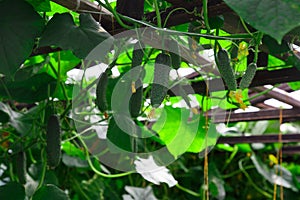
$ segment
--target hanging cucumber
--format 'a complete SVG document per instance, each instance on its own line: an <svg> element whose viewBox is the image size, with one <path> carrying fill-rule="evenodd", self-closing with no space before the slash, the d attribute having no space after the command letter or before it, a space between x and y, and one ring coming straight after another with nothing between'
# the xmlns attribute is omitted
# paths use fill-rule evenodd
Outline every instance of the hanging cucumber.
<svg viewBox="0 0 300 200"><path fill-rule="evenodd" d="M217 59L216 61L218 69L229 90L234 91L237 89L237 84L234 73L233 69L230 64L230 61L228 53L225 49L220 49L217 54Z"/></svg>
<svg viewBox="0 0 300 200"><path fill-rule="evenodd" d="M99 80L97 84L96 91L96 98L95 103L98 107L101 112L105 113L107 111L108 107L107 99L106 97L106 93L108 82L108 75L106 71L100 75Z"/></svg>
<svg viewBox="0 0 300 200"><path fill-rule="evenodd" d="M26 153L23 151L19 151L21 152L17 153L16 158L16 173L20 183L23 184L27 183L26 182Z"/></svg>
<svg viewBox="0 0 300 200"><path fill-rule="evenodd" d="M142 64L144 53L144 49L145 47L143 43L141 42L137 42L136 44L135 42L134 49L132 55L132 61L131 66L132 68L138 66L140 66Z"/></svg>
<svg viewBox="0 0 300 200"><path fill-rule="evenodd" d="M152 86L150 97L152 107L155 108L159 107L162 102L167 94L168 88L169 77L171 61L170 56L164 53L160 53L156 58L155 62L154 71L154 80Z"/></svg>
<svg viewBox="0 0 300 200"><path fill-rule="evenodd" d="M176 70L180 68L181 64L181 60L179 47L178 43L174 40L170 40L169 45L169 49L170 49L169 53L171 58L171 61L173 69L177 69Z"/></svg>
<svg viewBox="0 0 300 200"><path fill-rule="evenodd" d="M248 88L250 85L256 73L257 67L256 63L250 63L247 67L245 74L243 75L239 85L239 88L243 90L244 89Z"/></svg>
<svg viewBox="0 0 300 200"><path fill-rule="evenodd" d="M59 119L57 115L51 115L49 118L47 126L46 139L46 147L47 159L47 163L50 168L55 168L59 164L61 156L61 133L60 128Z"/></svg>
<svg viewBox="0 0 300 200"><path fill-rule="evenodd" d="M142 107L143 99L143 84L141 80L142 79L138 79L135 84L135 85L137 88L135 93L131 95L130 102L129 106L131 117L135 118L139 116Z"/></svg>
<svg viewBox="0 0 300 200"><path fill-rule="evenodd" d="M141 65L143 61L144 51L145 46L144 45L142 42L138 42L136 43L135 43L133 52L132 54L131 73L132 89L132 93L135 93L136 91L135 86L135 82L144 75L142 73L144 70ZM139 68L135 68L138 67L139 65Z"/></svg>

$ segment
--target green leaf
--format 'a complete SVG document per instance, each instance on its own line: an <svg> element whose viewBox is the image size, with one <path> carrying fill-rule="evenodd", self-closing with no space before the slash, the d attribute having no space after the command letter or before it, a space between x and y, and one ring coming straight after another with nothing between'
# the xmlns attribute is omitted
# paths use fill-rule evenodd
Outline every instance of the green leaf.
<svg viewBox="0 0 300 200"><path fill-rule="evenodd" d="M13 199L14 200L24 200L25 198L25 189L21 184L14 182L10 182L5 185L0 187L0 199L5 200Z"/></svg>
<svg viewBox="0 0 300 200"><path fill-rule="evenodd" d="M48 88L51 95L52 94L55 88L56 82L56 80L51 76L45 73L41 73L33 76L26 80L22 81L15 81L13 82L9 81L5 81L3 82L5 83L0 85L0 96L4 98L11 98L16 101L21 102L28 103L32 103L40 101L46 99L48 96ZM7 92L8 90L9 94Z"/></svg>
<svg viewBox="0 0 300 200"><path fill-rule="evenodd" d="M81 14L79 17L80 22L80 26L76 26L70 13L64 13L62 14L55 14L48 23L40 41L40 46L45 46L54 45L66 50L72 50L75 55L80 58L85 58L95 47L106 39L110 37L108 33L101 31L99 26L92 16L88 14Z"/></svg>
<svg viewBox="0 0 300 200"><path fill-rule="evenodd" d="M277 54L284 53L290 51L290 49L287 42L285 41L281 41L283 42L279 45L276 40L271 37L267 35L265 35L262 40L263 44L265 44L267 46L269 53L275 55L273 54Z"/></svg>
<svg viewBox="0 0 300 200"><path fill-rule="evenodd" d="M113 117L109 120L109 123L107 133L107 138L109 142L109 148L111 152L114 152L115 149L117 152L120 152L120 150L116 150L118 148L127 151L131 152L132 148L131 147L131 139L128 133L124 132L118 125ZM126 123L125 121L124 123Z"/></svg>
<svg viewBox="0 0 300 200"><path fill-rule="evenodd" d="M27 2L18 0L4 0L0 2L0 45L0 72L12 78L17 70L20 66L32 52L36 37L40 34L43 29L44 25L44 20L40 16Z"/></svg>
<svg viewBox="0 0 300 200"><path fill-rule="evenodd" d="M68 154L63 154L62 157L62 161L66 166L70 167L83 168L87 168L89 166L87 161L85 160L80 159L79 157L72 156L66 155Z"/></svg>
<svg viewBox="0 0 300 200"><path fill-rule="evenodd" d="M37 191L34 194L32 198L32 200L68 200L70 199L67 194L56 186L54 185L49 184L42 187Z"/></svg>
<svg viewBox="0 0 300 200"><path fill-rule="evenodd" d="M293 90L299 90L300 88L300 81L295 81L297 82L292 82L288 83L289 87Z"/></svg>
<svg viewBox="0 0 300 200"><path fill-rule="evenodd" d="M176 157L186 152L192 152L197 153L201 151L205 148L205 117L198 115L194 115L192 119L189 118L190 114L190 110L183 108L174 108L170 106L166 106L163 111L160 117L153 126L152 129L158 133L161 139L166 145L171 154ZM214 124L210 125L208 130L207 145L210 146L214 145L218 137L218 134L216 130Z"/></svg>
<svg viewBox="0 0 300 200"><path fill-rule="evenodd" d="M50 1L48 0L25 0L29 3L34 7L36 11L45 12L51 11Z"/></svg>
<svg viewBox="0 0 300 200"><path fill-rule="evenodd" d="M290 31L296 27L300 25L300 20L295 20L300 18L300 0L263 0L265 1L257 0L248 1L246 0L243 1L239 0L224 0L226 4L230 7L247 22L252 26L257 29L267 34L276 39L278 43L281 43L283 36Z"/></svg>
<svg viewBox="0 0 300 200"><path fill-rule="evenodd" d="M14 127L21 135L23 135L28 131L30 126L23 121L22 122L22 117L27 114L23 114L13 111L10 107L10 106L1 102L0 103L0 110L3 116L5 113L8 117L7 122L9 122L13 128Z"/></svg>
<svg viewBox="0 0 300 200"><path fill-rule="evenodd" d="M76 147L75 145L68 141L62 143L62 149L67 155L71 156L78 157L83 160L85 159L85 155L84 151Z"/></svg>

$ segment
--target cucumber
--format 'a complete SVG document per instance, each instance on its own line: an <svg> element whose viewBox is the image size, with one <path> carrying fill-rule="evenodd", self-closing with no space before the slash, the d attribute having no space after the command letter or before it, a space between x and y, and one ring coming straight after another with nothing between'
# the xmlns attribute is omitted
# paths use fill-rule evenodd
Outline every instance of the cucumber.
<svg viewBox="0 0 300 200"><path fill-rule="evenodd" d="M108 75L106 71L100 75L99 80L97 84L96 91L96 98L95 103L101 112L105 113L107 111L108 107L108 105L106 95L107 88L108 82Z"/></svg>
<svg viewBox="0 0 300 200"><path fill-rule="evenodd" d="M235 91L237 88L237 84L234 73L233 69L230 64L230 61L228 53L225 49L220 49L217 54L217 59L216 61L218 69L220 73L228 88L228 90Z"/></svg>
<svg viewBox="0 0 300 200"><path fill-rule="evenodd" d="M132 68L131 73L132 89L132 93L135 93L135 82L144 75L142 74L144 70L141 65L143 61L144 51L145 46L144 45L142 42L137 42L136 44L135 42L134 49L132 55L132 57L131 70ZM139 66L139 68L135 68L135 67ZM133 69L134 67L135 69Z"/></svg>
<svg viewBox="0 0 300 200"><path fill-rule="evenodd" d="M136 87L136 92L133 94L132 95L130 99L129 106L131 117L135 118L139 116L141 108L142 108L143 98L143 84L141 79L138 79L138 81L136 81L135 85L137 88Z"/></svg>
<svg viewBox="0 0 300 200"><path fill-rule="evenodd" d="M181 62L180 52L178 43L174 40L170 40L169 45L169 49L170 49L169 53L171 58L171 61L173 69L177 69L176 70L180 68Z"/></svg>
<svg viewBox="0 0 300 200"><path fill-rule="evenodd" d="M23 184L27 183L26 182L26 153L24 151L20 151L20 152L16 154L16 173L20 183Z"/></svg>
<svg viewBox="0 0 300 200"><path fill-rule="evenodd" d="M138 66L142 64L144 53L144 44L141 42L137 42L136 44L135 42L134 49L132 55L132 61L131 66L132 68Z"/></svg>
<svg viewBox="0 0 300 200"><path fill-rule="evenodd" d="M46 139L46 147L47 159L47 163L50 168L55 168L60 163L61 155L61 133L60 128L59 119L57 115L51 115L49 118L47 126Z"/></svg>
<svg viewBox="0 0 300 200"><path fill-rule="evenodd" d="M171 61L169 54L161 53L156 57L154 69L154 83L153 81L150 97L151 104L153 108L156 108L160 106L167 94L168 89L169 77Z"/></svg>
<svg viewBox="0 0 300 200"><path fill-rule="evenodd" d="M239 85L239 88L243 90L244 89L248 88L250 85L256 73L257 67L256 63L250 63L247 67L247 68L244 75L243 75Z"/></svg>

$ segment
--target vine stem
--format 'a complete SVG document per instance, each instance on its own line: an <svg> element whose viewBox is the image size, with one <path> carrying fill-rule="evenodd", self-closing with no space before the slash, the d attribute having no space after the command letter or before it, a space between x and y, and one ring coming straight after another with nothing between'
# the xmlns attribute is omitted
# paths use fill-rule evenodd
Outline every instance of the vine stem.
<svg viewBox="0 0 300 200"><path fill-rule="evenodd" d="M208 0L203 0L202 6L203 8L203 13L204 21L207 31L210 32L210 27L208 19Z"/></svg>
<svg viewBox="0 0 300 200"><path fill-rule="evenodd" d="M105 2L105 4L100 1L101 0L96 0L99 4L111 12L114 16L116 20L123 28L128 29L132 29L133 27L126 25L121 19L119 15L116 11L110 4L108 1L109 0L104 0Z"/></svg>
<svg viewBox="0 0 300 200"><path fill-rule="evenodd" d="M242 159L238 162L238 164L240 169L246 177L251 185L252 185L255 190L256 190L261 194L269 199L272 198L272 195L266 192L257 186L253 181L250 176L244 168L243 166L243 162L245 158L244 158Z"/></svg>
<svg viewBox="0 0 300 200"><path fill-rule="evenodd" d="M244 20L240 17L240 20L244 29L245 29L247 33L253 37L253 35L248 28Z"/></svg>
<svg viewBox="0 0 300 200"><path fill-rule="evenodd" d="M117 178L130 175L131 174L135 172L133 171L132 171L116 174L106 174L101 172L95 168L92 162L89 154L88 149L85 143L79 135L78 138L82 144L85 150L87 160L89 164L89 165L94 172L98 175L106 178Z"/></svg>
<svg viewBox="0 0 300 200"><path fill-rule="evenodd" d="M162 25L160 13L158 5L157 0L152 1L154 2L154 6L156 14L157 20L157 24L159 28L162 28Z"/></svg>
<svg viewBox="0 0 300 200"><path fill-rule="evenodd" d="M174 185L179 189L191 195L196 197L200 197L201 195L200 194L193 191L182 186L178 184Z"/></svg>
<svg viewBox="0 0 300 200"><path fill-rule="evenodd" d="M186 13L192 15L190 14L194 14L194 11L191 12L184 8L180 7L178 8L176 8L169 12L164 22L163 28L164 27L166 27L167 22L172 14L177 11L180 10L184 10Z"/></svg>
<svg viewBox="0 0 300 200"><path fill-rule="evenodd" d="M253 39L253 37L247 33L248 34L241 33L243 34L233 34L229 36L218 36L205 34L195 33L185 32L173 30L165 28L160 28L153 25L149 23L134 19L127 16L121 15L120 16L130 22L134 23L138 23L142 25L146 26L155 30L162 31L166 32L167 33L178 35L197 36L199 36L207 39L220 40L234 40L249 39Z"/></svg>
<svg viewBox="0 0 300 200"><path fill-rule="evenodd" d="M253 62L256 63L257 63L259 50L259 46L263 37L263 33L261 32L260 31L255 39L256 44L255 46L255 50Z"/></svg>
<svg viewBox="0 0 300 200"><path fill-rule="evenodd" d="M45 154L45 149L43 148L41 152L41 156L44 164L43 165L41 176L39 183L36 189L36 192L39 188L40 189L44 182L46 171L47 167L46 160L47 162Z"/></svg>

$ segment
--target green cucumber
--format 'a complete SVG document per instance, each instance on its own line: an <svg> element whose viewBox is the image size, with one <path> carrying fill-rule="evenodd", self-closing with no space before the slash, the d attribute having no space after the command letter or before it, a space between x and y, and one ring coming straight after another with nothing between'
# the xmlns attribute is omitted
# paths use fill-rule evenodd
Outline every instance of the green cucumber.
<svg viewBox="0 0 300 200"><path fill-rule="evenodd" d="M141 79L138 79L135 83L135 85L137 88L135 93L133 93L130 99L130 103L129 106L131 117L135 118L139 116L142 107L143 99L143 84Z"/></svg>
<svg viewBox="0 0 300 200"><path fill-rule="evenodd" d="M156 57L154 69L154 83L153 81L150 97L152 107L155 108L159 107L163 101L167 94L168 89L169 77L171 61L169 54L161 53Z"/></svg>
<svg viewBox="0 0 300 200"><path fill-rule="evenodd" d="M142 64L144 53L144 44L141 42L137 42L136 44L135 42L134 49L132 55L132 60L131 67L134 68L132 67L140 66Z"/></svg>
<svg viewBox="0 0 300 200"><path fill-rule="evenodd" d="M141 65L142 65L144 54L144 49L145 47L143 43L141 42L137 42L136 44L135 42L134 49L132 54L131 73L131 80L133 84L140 78L142 77L144 69ZM139 68L134 68L137 67L138 67L139 65Z"/></svg>
<svg viewBox="0 0 300 200"><path fill-rule="evenodd" d="M237 88L237 84L234 73L233 69L230 64L230 61L228 53L225 49L220 49L217 54L217 61L216 59L217 66L221 76L225 82L228 88L228 90L235 91Z"/></svg>
<svg viewBox="0 0 300 200"><path fill-rule="evenodd" d="M169 45L169 49L170 49L169 53L171 58L171 61L173 69L177 69L176 70L180 68L181 64L180 50L179 47L178 43L174 40L170 40Z"/></svg>
<svg viewBox="0 0 300 200"><path fill-rule="evenodd" d="M107 111L108 107L108 105L106 95L107 88L108 82L108 75L106 71L100 75L99 80L97 84L96 91L96 98L95 103L101 112L105 113Z"/></svg>
<svg viewBox="0 0 300 200"><path fill-rule="evenodd" d="M248 88L250 85L256 73L257 67L256 63L250 63L247 67L247 68L244 75L243 75L239 85L239 88L243 90L244 89Z"/></svg>
<svg viewBox="0 0 300 200"><path fill-rule="evenodd" d="M23 151L21 151L17 153L16 158L16 173L20 183L23 184L27 183L26 182L26 153Z"/></svg>
<svg viewBox="0 0 300 200"><path fill-rule="evenodd" d="M61 133L60 128L59 119L57 115L51 115L49 118L47 126L46 139L46 147L47 159L47 163L50 168L55 168L60 163L61 155Z"/></svg>

